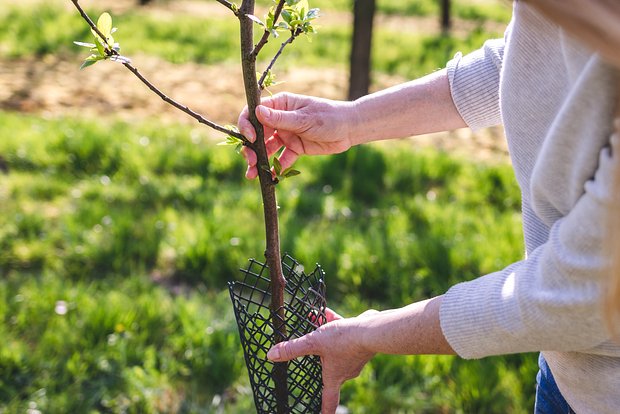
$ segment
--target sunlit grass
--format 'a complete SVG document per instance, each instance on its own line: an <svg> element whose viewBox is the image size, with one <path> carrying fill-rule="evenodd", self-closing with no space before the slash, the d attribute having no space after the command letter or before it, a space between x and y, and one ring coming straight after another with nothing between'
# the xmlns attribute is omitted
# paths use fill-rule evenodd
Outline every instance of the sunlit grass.
<svg viewBox="0 0 620 414"><path fill-rule="evenodd" d="M261 203L257 183L245 181L243 160L230 148L217 146L209 129L144 121L130 124L112 119L47 118L0 112L0 154L10 171L0 175L0 337L0 411L14 414L36 409L43 412L238 413L254 411L226 287L250 257L261 259L264 248ZM509 165L484 165L433 151L417 151L403 142L386 147L368 145L334 157L303 158L297 165L303 174L278 185L282 248L311 269L318 261L327 273L329 304L348 316L371 307L388 308L444 292L452 284L496 270L520 258L522 250L518 190ZM344 386L343 401L354 413L438 412L517 413L531 411L535 359L528 354L469 362L450 357L380 357L371 363L359 379ZM116 36L126 54L145 53L173 62L214 63L238 59L238 30L233 20L184 16L160 20L138 10L114 18L120 29ZM88 29L76 14L53 6L0 10L0 58L55 55L81 62L72 40L89 40ZM479 46L490 34L479 29L460 37L404 33L381 29L376 32L374 66L377 71L411 77L427 73L443 65L458 49L465 52ZM299 38L280 62L281 66L345 67L348 59L350 28L331 24L311 43ZM455 1L455 15L476 20L506 20L506 6L501 2L477 2L471 6ZM437 13L437 1L379 1L380 12L427 15ZM315 0L315 6L333 10L347 10L349 0ZM279 44L270 42L267 57Z"/></svg>
<svg viewBox="0 0 620 414"><path fill-rule="evenodd" d="M227 61L239 61L238 27L234 19L211 18L207 19L190 16L179 16L172 19L161 20L140 12L133 11L113 18L119 29L115 37L121 44L122 52L130 56L139 53L154 55L175 63L195 62L205 64L212 64ZM52 54L84 54L84 49L73 45L73 40L90 41L91 36L86 25L77 14L51 5L44 5L36 8L11 8L0 12L0 56L11 58ZM444 36L440 34L412 33L383 29L378 27L374 40L373 69L378 72L413 77L426 74L444 65L446 61L458 51L469 52L479 47L485 39L502 35L499 33L486 33L480 29L474 30L465 36ZM325 67L346 67L349 57L350 28L348 24L322 26L312 43L302 37L288 48L278 67L302 66ZM270 59L281 43L272 40L262 54L264 60ZM31 30L34 21L39 30ZM76 66L80 60L76 58Z"/></svg>
<svg viewBox="0 0 620 414"><path fill-rule="evenodd" d="M214 146L212 137L200 129L183 126L68 118L52 119L1 113L0 151L11 172L0 177L0 332L9 340L0 345L0 407L10 412L23 411L32 401L45 412L76 412L107 409L146 412L184 412L179 406L194 407L187 412L209 412L213 395L224 395L228 413L252 407L231 312L227 307L226 285L251 256L260 259L264 248L261 206L257 184L243 179L243 161L231 148ZM389 147L365 146L337 156L301 159L298 166L303 175L282 182L278 188L283 248L311 269L318 261L326 271L330 304L347 315L369 307L388 308L444 292L451 284L492 271L519 259L522 251L518 191L509 165L482 165L432 151L416 152L408 145L396 143ZM465 412L523 412L531 402L530 376L536 365L533 357L495 358L473 363L450 358L382 358L372 363L361 379L345 387L342 401L357 412L429 410L461 410Z"/></svg>

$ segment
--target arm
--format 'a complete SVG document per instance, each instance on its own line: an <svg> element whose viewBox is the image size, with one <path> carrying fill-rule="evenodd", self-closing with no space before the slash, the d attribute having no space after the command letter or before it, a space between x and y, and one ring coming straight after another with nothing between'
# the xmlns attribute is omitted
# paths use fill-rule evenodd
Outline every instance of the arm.
<svg viewBox="0 0 620 414"><path fill-rule="evenodd" d="M442 330L451 345L461 357L478 358L492 355L545 350L550 351L582 351L595 352L611 339L606 327L603 306L610 262L609 254L605 246L606 227L609 220L606 214L617 213L617 197L614 193L613 177L620 165L620 136L617 132L611 138L611 147L604 147L600 153L598 169L594 177L585 184L585 190L571 210L552 225L548 240L537 248L524 260L516 263L503 270L452 287L444 296L440 312Z"/></svg>
<svg viewBox="0 0 620 414"><path fill-rule="evenodd" d="M268 358L273 361L286 361L305 355L317 355L321 356L324 388L323 390L322 413L327 414L334 413L338 405L340 388L344 381L356 377L368 361L377 353L402 354L455 354L442 334L439 322L439 311L442 296L412 304L402 308L380 312L366 312L358 317L345 319L328 317L329 322L306 336L276 345L269 351Z"/></svg>
<svg viewBox="0 0 620 414"><path fill-rule="evenodd" d="M353 145L372 141L405 137L462 128L467 126L458 111L452 99L449 80L446 70L442 70L416 80L392 87L360 98L354 102L355 112L354 119L349 120L353 124L351 140Z"/></svg>
<svg viewBox="0 0 620 414"><path fill-rule="evenodd" d="M264 99L256 112L258 119L265 127L266 145L270 156L283 147L285 148L279 159L284 169L291 166L300 155L324 155L342 152L354 145L378 140L402 137L459 128L466 126L455 107L451 97L450 87L446 70L442 70L419 79L372 94L352 102L330 100L287 93L283 93ZM251 141L255 140L255 133L249 121L246 108L239 116L238 125L241 133ZM256 175L256 156L246 148L244 152L249 166L246 176L253 179Z"/></svg>
<svg viewBox="0 0 620 414"><path fill-rule="evenodd" d="M257 109L257 117L265 127L266 144L269 156L284 147L279 159L284 169L291 166L300 155L324 155L342 152L354 145L373 141L449 130L468 126L475 130L484 127L500 123L499 100L499 77L503 59L504 39L487 41L482 49L463 57L460 53L449 62L446 69L406 83L361 98L354 102L336 101L285 93L264 99ZM239 130L252 142L255 138L255 133L248 119L247 109L243 110L238 119ZM257 174L255 154L246 148L243 153L248 163L247 178L255 178Z"/></svg>

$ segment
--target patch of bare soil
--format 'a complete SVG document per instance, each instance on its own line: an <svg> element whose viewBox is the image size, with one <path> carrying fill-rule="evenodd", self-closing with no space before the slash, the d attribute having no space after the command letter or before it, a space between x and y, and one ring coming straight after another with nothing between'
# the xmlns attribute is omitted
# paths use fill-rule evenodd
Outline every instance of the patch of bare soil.
<svg viewBox="0 0 620 414"><path fill-rule="evenodd" d="M158 98L130 72L118 63L104 62L85 70L78 70L81 59L75 56L65 59L49 56L43 59L0 60L0 110L40 114L50 117L68 115L90 117L118 117L127 121L155 119L161 122L176 122L191 123L195 121ZM172 98L216 122L223 124L235 123L239 112L245 103L242 87L241 71L238 65L224 64L207 66L195 64L173 64L151 56L135 56L134 62L145 76ZM508 153L501 129L495 128L473 133L467 129L412 138L412 143L417 146L430 146L477 160L507 162ZM346 70L333 68L298 68L293 71L280 73L279 78L287 82L275 88L274 93L281 90L335 99L345 99L348 80ZM374 89L382 89L405 80L396 77L378 76L374 83Z"/></svg>
<svg viewBox="0 0 620 414"><path fill-rule="evenodd" d="M158 118L165 121L195 122L157 97L129 71L121 65L113 62L103 62L85 70L78 70L82 58L72 56L66 60L56 57L49 56L43 59L0 60L0 109L34 113L44 113L51 116L70 114L101 116L117 116L126 119ZM240 110L245 105L240 67L232 64L222 64L206 66L192 63L177 65L149 56L136 56L132 59L143 75L170 97L215 121L221 123L234 123ZM287 82L272 91L284 90L339 99L345 96L346 74L343 70L325 68L319 69L298 68L293 72L282 71L279 78Z"/></svg>

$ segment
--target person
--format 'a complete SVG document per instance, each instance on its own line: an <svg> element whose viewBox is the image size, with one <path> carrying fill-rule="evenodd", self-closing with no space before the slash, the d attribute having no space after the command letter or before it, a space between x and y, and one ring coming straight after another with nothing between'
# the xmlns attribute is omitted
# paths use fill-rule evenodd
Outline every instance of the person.
<svg viewBox="0 0 620 414"><path fill-rule="evenodd" d="M531 0L513 2L513 17L503 39L488 40L481 49L465 56L458 54L440 71L350 102L344 102L285 93L264 99L255 112L265 131L267 149L270 155L281 149L280 162L285 169L301 155L330 155L367 142L466 127L476 130L503 123L515 174L522 193L522 211L526 258L496 272L452 286L445 294L388 311L369 311L353 318L343 318L329 309L328 322L306 336L276 345L267 354L272 361L284 361L308 354L320 355L323 368L323 414L336 412L341 384L356 376L375 354L455 354L468 359L503 354L540 351L535 408L536 413L616 413L620 408L620 345L610 332L606 303L616 312L619 302L605 300L610 280L612 261L607 247L620 193L620 112L613 112L620 97L618 73L620 66L620 4L612 0L589 1L587 9L580 0ZM239 131L252 140L256 136L245 109L238 118ZM257 177L256 155L246 147L247 178Z"/></svg>

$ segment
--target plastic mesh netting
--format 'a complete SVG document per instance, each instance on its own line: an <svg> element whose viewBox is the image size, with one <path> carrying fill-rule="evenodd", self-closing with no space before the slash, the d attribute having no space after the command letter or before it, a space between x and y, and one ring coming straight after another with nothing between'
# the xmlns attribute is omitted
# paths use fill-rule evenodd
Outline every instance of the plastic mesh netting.
<svg viewBox="0 0 620 414"><path fill-rule="evenodd" d="M229 282L229 288L256 407L258 413L272 414L277 411L274 381L271 374L275 364L265 358L268 351L275 343L273 324L271 319L269 271L266 265L251 259L248 268L242 271L244 278L242 282ZM311 274L305 274L303 266L286 254L282 260L283 273L286 281L284 312L286 321L286 340L297 338L315 330L325 320L325 293L324 272L318 265ZM321 403L322 381L320 359L316 356L306 356L289 362L287 371L288 405L290 413L320 413Z"/></svg>

